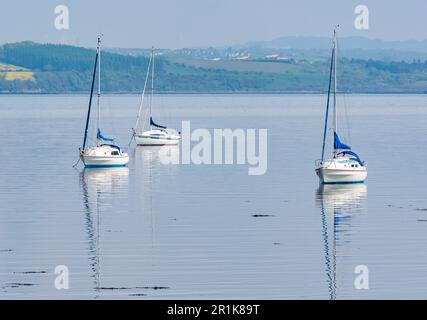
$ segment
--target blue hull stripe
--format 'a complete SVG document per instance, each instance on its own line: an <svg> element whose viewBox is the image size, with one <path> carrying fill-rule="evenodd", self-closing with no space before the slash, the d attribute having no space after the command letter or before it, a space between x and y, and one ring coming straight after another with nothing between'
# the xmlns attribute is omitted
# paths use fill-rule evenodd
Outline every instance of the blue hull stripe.
<svg viewBox="0 0 427 320"><path fill-rule="evenodd" d="M114 164L116 165L112 164L114 165L85 165L86 168L100 168L117 167L123 167L127 165L125 164Z"/></svg>
<svg viewBox="0 0 427 320"><path fill-rule="evenodd" d="M364 181L357 181L341 182L326 182L322 181L322 184L357 184L364 183Z"/></svg>

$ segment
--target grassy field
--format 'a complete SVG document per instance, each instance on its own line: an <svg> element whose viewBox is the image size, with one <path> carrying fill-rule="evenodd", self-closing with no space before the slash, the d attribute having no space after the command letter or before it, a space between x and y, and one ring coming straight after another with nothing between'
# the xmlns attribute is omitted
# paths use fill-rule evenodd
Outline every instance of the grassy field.
<svg viewBox="0 0 427 320"><path fill-rule="evenodd" d="M172 62L192 67L210 70L223 70L232 72L255 73L261 73L270 74L276 76L284 75L311 74L319 74L327 75L329 65L326 63L317 61L315 62L309 62L305 60L288 62L261 60L262 59L254 60L219 60L219 61L196 59L190 59L176 58L171 60Z"/></svg>
<svg viewBox="0 0 427 320"><path fill-rule="evenodd" d="M305 63L304 65L292 64L271 61L258 61L250 60L246 61L230 60L222 60L218 61L208 60L187 59L179 58L169 59L176 63L194 67L198 68L222 70L238 72L257 72L279 74L286 74L292 72L297 72L306 67L310 68L311 67L309 63Z"/></svg>
<svg viewBox="0 0 427 320"><path fill-rule="evenodd" d="M0 77L2 77L6 80L11 81L16 80L33 81L34 79L34 72L28 70L28 69L10 64L0 64Z"/></svg>

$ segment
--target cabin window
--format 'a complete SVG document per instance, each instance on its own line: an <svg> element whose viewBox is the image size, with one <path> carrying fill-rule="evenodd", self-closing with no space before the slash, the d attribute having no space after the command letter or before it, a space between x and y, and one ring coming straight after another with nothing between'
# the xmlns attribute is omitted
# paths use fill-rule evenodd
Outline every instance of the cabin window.
<svg viewBox="0 0 427 320"><path fill-rule="evenodd" d="M113 151L112 150L111 155L119 155L119 152L117 151Z"/></svg>

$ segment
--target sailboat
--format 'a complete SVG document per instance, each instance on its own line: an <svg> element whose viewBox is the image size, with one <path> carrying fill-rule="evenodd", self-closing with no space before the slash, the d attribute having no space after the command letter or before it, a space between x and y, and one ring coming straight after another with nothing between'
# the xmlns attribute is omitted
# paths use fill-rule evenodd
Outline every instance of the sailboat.
<svg viewBox="0 0 427 320"><path fill-rule="evenodd" d="M337 59L337 29L335 29L333 39L333 47L332 51L329 78L329 84L326 110L321 159L316 161L316 166L315 171L319 178L321 183L327 184L340 183L363 183L367 177L367 171L365 162L360 159L359 155L352 151L351 147L341 141L338 134L337 115L337 101L336 97L337 81L336 63ZM333 83L333 115L334 119L333 132L334 143L333 148L333 154L331 159L325 159L325 149L328 127L328 120L332 81Z"/></svg>
<svg viewBox="0 0 427 320"><path fill-rule="evenodd" d="M118 167L127 165L129 161L129 157L127 153L123 152L119 146L112 144L115 139L108 138L103 135L100 129L100 114L101 108L100 104L101 86L101 80L100 82L101 72L100 68L101 66L101 37L98 37L97 49L92 79L91 89L84 136L82 148L80 148L80 157L86 167ZM94 146L87 147L88 131L90 120L93 93L97 69L98 66L98 84L97 105L98 109L97 116L97 126L96 145Z"/></svg>
<svg viewBox="0 0 427 320"><path fill-rule="evenodd" d="M181 138L180 133L173 129L169 129L165 126L155 123L152 116L152 110L154 94L154 61L155 55L154 48L153 46L149 61L143 90L141 98L141 101L135 126L133 130L133 136L137 145L147 146L148 145L154 146L171 145L177 145ZM149 111L149 122L150 130L144 131L144 125L146 122L146 116L143 116L142 127L141 131L138 129L140 122L144 98L150 73L151 70L151 92L148 111Z"/></svg>

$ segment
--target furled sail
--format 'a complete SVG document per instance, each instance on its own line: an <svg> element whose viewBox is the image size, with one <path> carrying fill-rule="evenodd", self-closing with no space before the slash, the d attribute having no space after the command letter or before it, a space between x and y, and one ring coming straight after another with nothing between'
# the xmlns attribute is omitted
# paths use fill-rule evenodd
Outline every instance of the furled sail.
<svg viewBox="0 0 427 320"><path fill-rule="evenodd" d="M334 133L334 148L335 150L339 149L344 150L351 150L351 147L341 142L337 133L335 131Z"/></svg>
<svg viewBox="0 0 427 320"><path fill-rule="evenodd" d="M168 128L166 126L162 126L157 124L153 121L152 117L150 117L150 125L158 128L164 129Z"/></svg>
<svg viewBox="0 0 427 320"><path fill-rule="evenodd" d="M115 140L114 139L105 137L106 136L103 136L99 128L98 127L97 138L97 139L101 139L102 140L111 142Z"/></svg>

